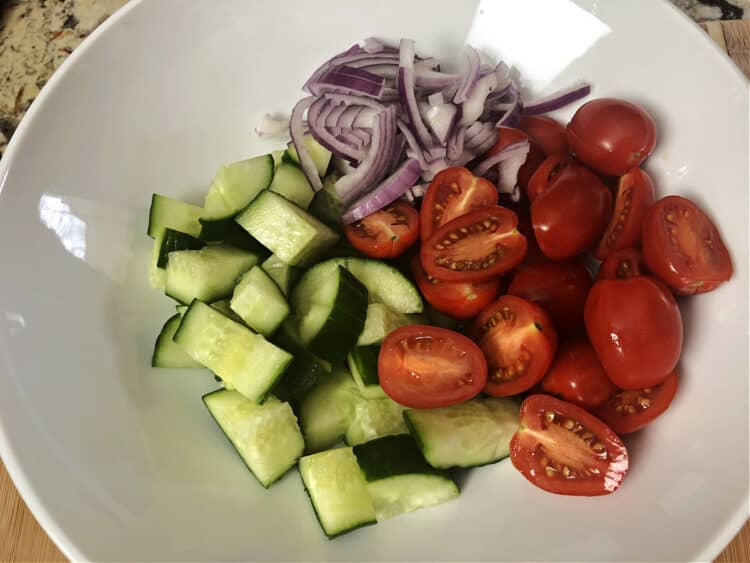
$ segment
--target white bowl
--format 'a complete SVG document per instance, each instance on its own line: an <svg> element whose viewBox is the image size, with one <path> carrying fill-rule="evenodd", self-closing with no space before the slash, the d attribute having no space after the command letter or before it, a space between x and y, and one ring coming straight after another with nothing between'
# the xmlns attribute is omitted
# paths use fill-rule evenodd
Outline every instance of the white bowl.
<svg viewBox="0 0 750 563"><path fill-rule="evenodd" d="M0 258L2 262L0 357L0 446L6 467L37 518L69 558L93 560L215 560L222 559L390 560L513 559L542 560L705 560L719 553L748 515L748 84L701 30L665 3L648 0L510 0L248 1L134 1L96 31L49 82L20 127L0 165ZM271 149L251 133L263 112L289 112L307 75L323 59L369 35L415 38L419 51L455 59L465 40L519 67L528 87L537 94L586 78L594 84L593 96L621 96L642 102L659 121L659 146L646 165L662 194L674 192L693 196L717 221L734 258L735 277L713 293L685 300L686 337L680 389L672 407L656 424L630 439L632 469L618 493L602 498L572 498L549 495L531 486L507 461L470 472L458 501L400 517L328 542L322 535L295 470L268 492L258 486L210 420L199 398L216 384L204 371L151 370L149 360L154 338L173 306L146 282L150 241L145 234L147 209L152 191L199 201L218 165Z"/></svg>

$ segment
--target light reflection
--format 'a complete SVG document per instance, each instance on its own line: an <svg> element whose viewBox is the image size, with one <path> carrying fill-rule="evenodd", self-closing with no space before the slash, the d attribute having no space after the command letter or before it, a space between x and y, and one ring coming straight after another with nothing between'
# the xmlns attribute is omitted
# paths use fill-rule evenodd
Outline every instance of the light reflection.
<svg viewBox="0 0 750 563"><path fill-rule="evenodd" d="M75 257L84 260L86 253L86 226L85 222L73 214L69 206L59 197L43 194L39 201L39 213L40 219L44 225L55 233L66 250Z"/></svg>

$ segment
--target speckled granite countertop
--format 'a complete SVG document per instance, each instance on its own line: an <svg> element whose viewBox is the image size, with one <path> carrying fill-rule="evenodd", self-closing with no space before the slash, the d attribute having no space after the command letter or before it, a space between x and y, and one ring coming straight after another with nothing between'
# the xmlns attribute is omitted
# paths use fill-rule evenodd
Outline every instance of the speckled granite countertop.
<svg viewBox="0 0 750 563"><path fill-rule="evenodd" d="M0 0L0 157L26 110L54 71L72 51L90 32L128 0ZM670 0L698 21L721 19L737 19L750 17L750 0Z"/></svg>

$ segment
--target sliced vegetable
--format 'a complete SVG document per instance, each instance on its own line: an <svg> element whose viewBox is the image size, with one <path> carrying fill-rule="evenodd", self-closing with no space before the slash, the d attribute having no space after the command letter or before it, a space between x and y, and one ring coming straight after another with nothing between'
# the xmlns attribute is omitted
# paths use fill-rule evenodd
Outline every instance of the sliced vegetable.
<svg viewBox="0 0 750 563"><path fill-rule="evenodd" d="M273 192L277 193L303 209L307 209L315 195L304 174L299 167L293 164L285 163L281 163L276 170L271 183L268 189Z"/></svg>
<svg viewBox="0 0 750 563"><path fill-rule="evenodd" d="M235 287L229 307L252 329L267 337L273 334L290 313L290 309L282 292L272 279L258 266L254 266L241 277Z"/></svg>
<svg viewBox="0 0 750 563"><path fill-rule="evenodd" d="M413 207L404 201L397 201L351 224L345 226L344 231L347 238L356 249L373 258L395 258L404 253L417 239L419 234L418 227L419 215Z"/></svg>
<svg viewBox="0 0 750 563"><path fill-rule="evenodd" d="M151 364L152 367L167 368L191 368L202 367L202 365L194 360L189 356L178 346L174 343L172 339L180 324L181 320L181 314L176 314L167 320L159 334L155 343Z"/></svg>
<svg viewBox="0 0 750 563"><path fill-rule="evenodd" d="M362 396L369 399L383 398L387 396L379 384L378 371L378 360L380 349L380 345L371 345L367 346L357 346L347 357L347 364L354 380Z"/></svg>
<svg viewBox="0 0 750 563"><path fill-rule="evenodd" d="M357 346L366 346L374 344L380 344L388 334L399 327L423 323L424 319L422 315L418 314L404 314L393 311L386 305L379 303L370 303L367 308L367 314L364 326L357 341Z"/></svg>
<svg viewBox="0 0 750 563"><path fill-rule="evenodd" d="M205 199L202 220L211 221L230 218L234 216L247 206L259 193L268 187L272 180L274 172L273 157L269 154L237 162L220 167L213 180Z"/></svg>

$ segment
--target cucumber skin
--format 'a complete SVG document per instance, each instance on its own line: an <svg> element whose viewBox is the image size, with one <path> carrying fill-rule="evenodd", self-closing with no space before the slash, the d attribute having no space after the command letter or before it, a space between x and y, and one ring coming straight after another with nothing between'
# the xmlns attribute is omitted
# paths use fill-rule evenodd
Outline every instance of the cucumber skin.
<svg viewBox="0 0 750 563"><path fill-rule="evenodd" d="M312 508L320 529L324 534L328 540L332 540L336 538L361 528L377 524L377 521L365 522L343 531L336 534L330 535L325 531L323 524L321 521L309 491L305 483L304 479L301 478L304 490Z"/></svg>
<svg viewBox="0 0 750 563"><path fill-rule="evenodd" d="M352 447L365 480L369 482L404 474L428 474L444 477L448 474L443 470L439 470L430 466L424 458L414 438L408 434L399 434L380 438ZM377 445L385 441L390 441L392 447L398 451L398 456L394 458L377 457L378 450Z"/></svg>

